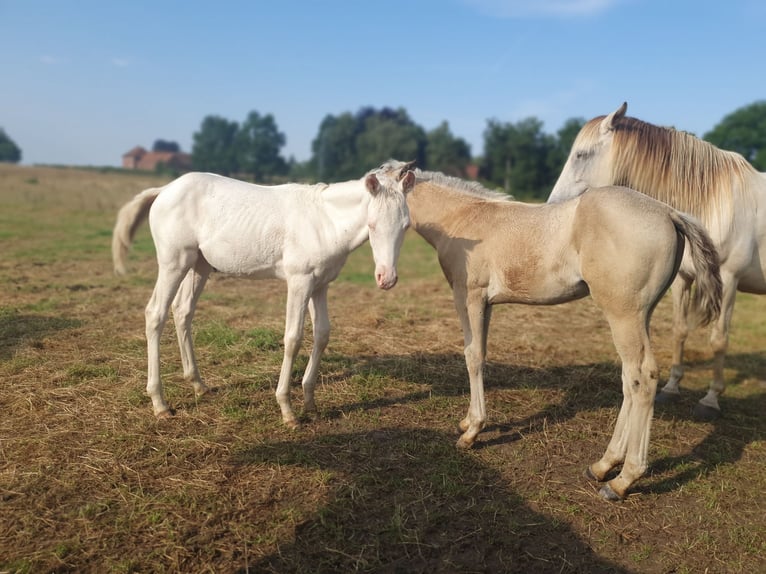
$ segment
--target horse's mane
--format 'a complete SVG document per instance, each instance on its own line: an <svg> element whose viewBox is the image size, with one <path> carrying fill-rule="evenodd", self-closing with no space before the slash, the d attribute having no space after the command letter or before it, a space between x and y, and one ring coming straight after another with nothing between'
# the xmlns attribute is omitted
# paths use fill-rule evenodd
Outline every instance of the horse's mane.
<svg viewBox="0 0 766 574"><path fill-rule="evenodd" d="M463 194L489 201L495 201L506 202L514 200L510 195L501 192L490 190L478 182L474 181L468 181L439 172L423 171L415 169L416 181L427 182L441 187L445 187Z"/></svg>
<svg viewBox="0 0 766 574"><path fill-rule="evenodd" d="M615 118L612 150L612 183L636 189L684 212L690 213L709 223L715 220L722 222L729 220L735 204L741 202L754 207L751 197L744 193L747 187L745 179L757 171L739 154L723 150L688 133L671 128L657 126L632 117ZM590 121L583 127L578 138L583 137L585 141L597 141L601 122L605 116L601 116Z"/></svg>

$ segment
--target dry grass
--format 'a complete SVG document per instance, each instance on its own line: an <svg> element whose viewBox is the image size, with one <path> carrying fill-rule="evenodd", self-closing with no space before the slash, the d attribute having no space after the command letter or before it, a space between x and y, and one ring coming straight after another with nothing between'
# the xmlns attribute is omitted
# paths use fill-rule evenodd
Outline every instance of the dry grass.
<svg viewBox="0 0 766 574"><path fill-rule="evenodd" d="M116 208L140 189L162 182L151 176L0 166L0 448L0 572L757 572L766 569L764 397L766 299L739 295L727 368L726 417L715 423L695 423L689 412L708 384L710 356L704 331L694 332L688 345L689 366L682 403L655 412L649 472L625 503L603 502L580 473L607 445L620 399L619 369L606 325L590 300L549 308L499 306L494 313L487 372L490 425L470 453L455 450L456 424L467 408L467 387L458 322L433 253L415 236L407 237L400 265L400 284L388 294L375 290L368 249L357 251L329 293L333 335L322 365L317 400L321 413L293 433L282 427L273 393L280 365L284 294L282 284L216 277L209 282L195 321L199 363L215 393L198 401L179 377L179 358L171 326L165 334L162 360L167 393L178 415L170 420L155 421L146 395L143 310L155 277L151 240L143 229L131 259L133 274L120 280L112 275L108 244ZM664 300L653 320L656 353L665 374L670 364L670 305Z"/></svg>

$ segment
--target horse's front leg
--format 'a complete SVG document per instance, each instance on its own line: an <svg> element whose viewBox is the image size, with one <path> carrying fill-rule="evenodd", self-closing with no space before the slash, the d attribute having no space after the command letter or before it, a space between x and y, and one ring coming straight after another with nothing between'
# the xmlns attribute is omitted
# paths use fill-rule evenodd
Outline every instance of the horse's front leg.
<svg viewBox="0 0 766 574"><path fill-rule="evenodd" d="M320 359L329 341L330 331L330 323L327 303L328 285L324 284L315 290L309 302L309 311L313 327L313 347L302 382L304 397L304 412L309 413L316 412L314 393Z"/></svg>
<svg viewBox="0 0 766 574"><path fill-rule="evenodd" d="M200 396L208 392L209 388L202 382L195 355L191 327L197 303L212 269L207 261L200 257L193 268L186 275L173 301L172 308L177 337L179 345L183 369L184 378L191 382L196 396Z"/></svg>
<svg viewBox="0 0 766 574"><path fill-rule="evenodd" d="M657 395L655 400L659 403L666 403L678 399L680 395L680 382L684 374L683 356L685 344L689 333L689 315L691 290L692 282L679 273L674 280L671 290L673 305L673 356L669 379Z"/></svg>
<svg viewBox="0 0 766 574"><path fill-rule="evenodd" d="M281 410L283 421L286 425L292 428L297 428L298 422L292 409L290 399L290 383L293 366L301 344L308 301L313 289L313 280L310 275L304 276L292 276L287 279L287 299L284 341L284 356L276 392L276 398Z"/></svg>
<svg viewBox="0 0 766 574"><path fill-rule="evenodd" d="M727 273L722 273L723 290L720 315L714 324L711 332L710 341L713 352L713 378L708 391L695 407L693 413L696 418L703 420L714 420L720 417L721 411L718 398L725 391L724 368L724 362L728 344L730 325L735 303L737 290L737 280Z"/></svg>
<svg viewBox="0 0 766 574"><path fill-rule="evenodd" d="M463 432L457 443L458 448L468 448L472 447L480 431L484 428L486 421L486 412L483 381L483 371L485 362L487 337L491 314L491 307L488 303L485 289L464 290L456 286L453 293L457 312L460 319L464 335L464 352L470 385L470 405L466 416L460 423L460 428Z"/></svg>

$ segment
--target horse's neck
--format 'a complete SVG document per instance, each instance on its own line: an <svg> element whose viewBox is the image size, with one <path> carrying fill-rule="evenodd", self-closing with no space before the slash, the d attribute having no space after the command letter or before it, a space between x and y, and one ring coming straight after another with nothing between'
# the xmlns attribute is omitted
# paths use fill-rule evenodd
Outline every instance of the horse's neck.
<svg viewBox="0 0 766 574"><path fill-rule="evenodd" d="M334 228L335 236L339 238L353 250L358 247L369 238L369 230L367 224L367 210L371 196L366 189L363 180L355 180L333 184L322 191L323 204L326 210L329 222Z"/></svg>
<svg viewBox="0 0 766 574"><path fill-rule="evenodd" d="M429 243L436 248L442 239L449 236L449 228L454 219L455 213L476 199L428 181L423 181L417 183L408 196L408 205L410 212L410 217L412 228Z"/></svg>

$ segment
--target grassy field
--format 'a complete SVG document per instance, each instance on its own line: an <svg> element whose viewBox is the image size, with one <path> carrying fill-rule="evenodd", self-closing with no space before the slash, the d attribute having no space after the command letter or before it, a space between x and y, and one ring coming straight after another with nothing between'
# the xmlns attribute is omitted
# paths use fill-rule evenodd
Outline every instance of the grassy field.
<svg viewBox="0 0 766 574"><path fill-rule="evenodd" d="M0 573L13 572L315 572L492 572L749 573L766 571L766 417L766 298L739 294L726 372L725 417L714 423L695 422L689 412L708 386L711 360L706 331L694 331L687 346L689 364L681 402L655 410L649 470L624 503L603 502L581 472L606 449L621 399L619 368L607 325L589 299L556 307L503 306L494 310L486 378L489 423L471 452L456 450L457 424L469 406L460 327L432 249L413 233L404 243L398 287L387 293L375 289L368 246L355 252L329 294L332 336L320 370L317 398L319 414L294 431L283 428L273 393L280 368L285 290L281 282L212 277L195 318L195 338L202 375L215 392L197 401L182 377L172 324L163 337L162 372L175 418L156 421L145 393L144 311L156 274L151 237L143 227L131 256L131 275L119 279L112 274L109 245L116 209L140 190L165 182L156 176L0 165ZM654 347L664 375L670 368L670 300L664 299L653 319ZM311 337L308 329L294 378L293 403L301 409L299 382Z"/></svg>

